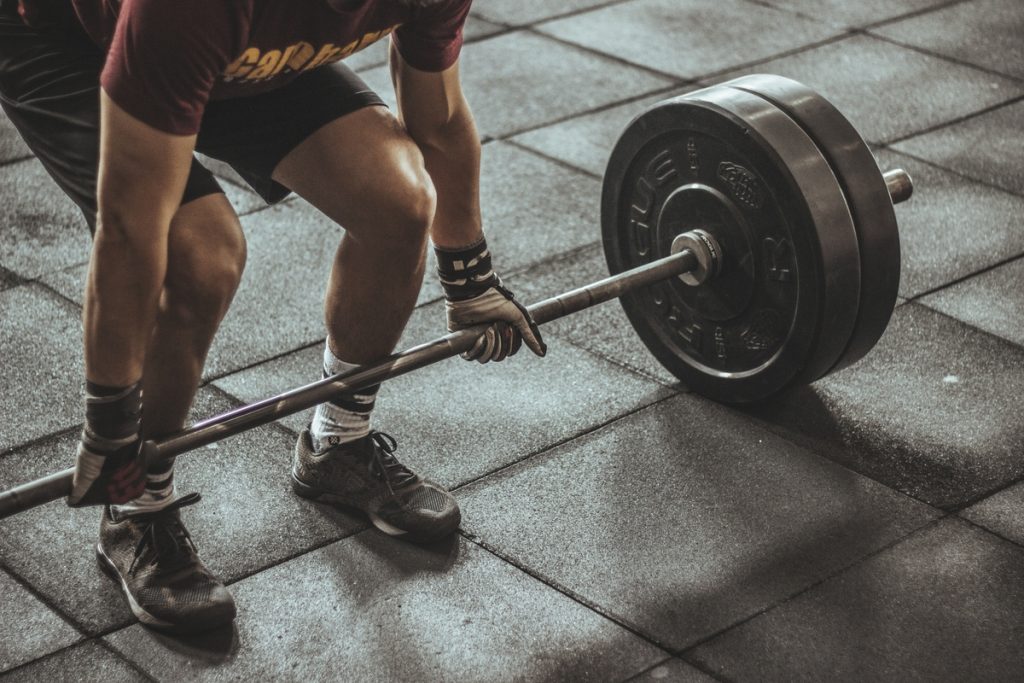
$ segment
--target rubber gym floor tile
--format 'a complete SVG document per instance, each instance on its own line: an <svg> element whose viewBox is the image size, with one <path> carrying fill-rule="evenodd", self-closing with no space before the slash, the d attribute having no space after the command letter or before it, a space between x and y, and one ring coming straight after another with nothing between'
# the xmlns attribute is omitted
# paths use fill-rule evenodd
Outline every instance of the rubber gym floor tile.
<svg viewBox="0 0 1024 683"><path fill-rule="evenodd" d="M656 666L649 670L630 679L627 683L643 683L654 681L661 683L710 683L717 680L680 660L674 658Z"/></svg>
<svg viewBox="0 0 1024 683"><path fill-rule="evenodd" d="M374 415L374 427L394 435L399 443L398 458L412 467L447 486L453 487L667 396L671 392L653 383L552 337L547 358L537 359L525 348L513 358L483 366L456 358L442 361L385 383L379 395ZM321 345L216 381L217 386L247 402L265 398L318 379L323 350ZM444 335L444 311L440 303L416 310L399 347L404 349ZM308 412L283 420L288 429L299 430L309 422Z"/></svg>
<svg viewBox="0 0 1024 683"><path fill-rule="evenodd" d="M347 535L364 526L362 522L328 507L311 506L291 493L289 474L294 439L275 427L263 427L180 457L176 467L176 487L181 494L199 490L204 496L203 501L181 513L207 566L224 580L231 581ZM128 624L132 618L117 586L95 566L94 552L100 515L98 508L71 509L58 500L0 521L0 558L75 620L90 634ZM71 433L4 456L0 461L0 489L6 489L71 466L77 434ZM202 390L191 420L218 415L235 406L214 391Z"/></svg>
<svg viewBox="0 0 1024 683"><path fill-rule="evenodd" d="M614 2L616 0L563 0L555 4L547 0L476 0L473 5L473 13L487 20L514 26L520 26L529 24L558 15L583 12L587 10Z"/></svg>
<svg viewBox="0 0 1024 683"><path fill-rule="evenodd" d="M864 138L873 143L893 141L957 119L1009 100L1024 92L1024 84L864 35L859 35L710 79L716 83L750 73L770 73L790 77L813 88L831 101L858 129Z"/></svg>
<svg viewBox="0 0 1024 683"><path fill-rule="evenodd" d="M956 508L1024 475L1024 426L1019 418L1019 398L1024 389L1024 350L914 303L899 307L877 346L857 364L763 406L749 408L751 413L807 447L933 505L947 509Z"/></svg>
<svg viewBox="0 0 1024 683"><path fill-rule="evenodd" d="M603 177L612 148L620 135L633 118L655 103L693 88L684 88L632 101L593 113L580 116L514 137L513 141L581 169L597 177Z"/></svg>
<svg viewBox="0 0 1024 683"><path fill-rule="evenodd" d="M600 183L585 175L505 143L496 142L484 146L481 181L481 206L486 236L496 271L503 276L545 260L550 257L600 241ZM429 286L436 286L436 275L429 269L425 280Z"/></svg>
<svg viewBox="0 0 1024 683"><path fill-rule="evenodd" d="M12 124L2 111L0 111L0 165L14 160L30 157L31 153Z"/></svg>
<svg viewBox="0 0 1024 683"><path fill-rule="evenodd" d="M663 652L460 537L435 546L419 547L371 532L326 547L241 582L233 588L239 608L237 634L225 633L222 640L171 640L145 631L138 626L108 635L107 641L154 677L173 670L179 676L214 681L241 680L323 680L328 679L396 681L590 680L619 681L663 659Z"/></svg>
<svg viewBox="0 0 1024 683"><path fill-rule="evenodd" d="M233 302L218 331L206 363L205 376L225 374L311 343L324 337L323 306L324 296L334 255L343 233L342 229L304 202L290 202L244 217L242 221L248 244L248 258L242 280Z"/></svg>
<svg viewBox="0 0 1024 683"><path fill-rule="evenodd" d="M797 592L925 523L935 511L798 447L752 424L748 418L694 396L677 396L460 490L464 529L505 558L554 583L670 649L682 649Z"/></svg>
<svg viewBox="0 0 1024 683"><path fill-rule="evenodd" d="M4 387L0 408L3 420L0 424L0 452L77 424L81 419L81 385L84 368L82 359L80 311L37 285L24 285L0 292L0 386Z"/></svg>
<svg viewBox="0 0 1024 683"><path fill-rule="evenodd" d="M771 8L741 0L634 0L565 19L543 24L539 28L543 33L647 67L685 79L697 78L705 74L737 67L741 64L761 60L826 39L836 34L835 27Z"/></svg>
<svg viewBox="0 0 1024 683"><path fill-rule="evenodd" d="M909 172L914 181L914 193L911 199L896 206L896 214L900 230L901 262L900 295L907 298L915 297L1024 253L1024 233L1020 229L1020 216L1024 214L1024 197L1016 196L969 180L899 154L883 151L877 155L881 169L902 167Z"/></svg>
<svg viewBox="0 0 1024 683"><path fill-rule="evenodd" d="M550 323L543 328L544 333L565 340L667 385L679 387L677 380L658 363L642 343L630 323L618 301L610 301ZM508 284L521 300L532 304L608 277L608 269L602 248L596 245L547 262L509 278Z"/></svg>
<svg viewBox="0 0 1024 683"><path fill-rule="evenodd" d="M950 681L1018 680L1024 661L1021 639L1024 634L1024 550L959 520L949 519L918 533L786 603L727 632L685 656L730 680L791 681L937 680Z"/></svg>
<svg viewBox="0 0 1024 683"><path fill-rule="evenodd" d="M38 161L32 159L0 166L0 212L0 265L27 279L34 279L47 272L81 262L88 257L91 249L90 234L83 216L75 204L63 194L46 173Z"/></svg>
<svg viewBox="0 0 1024 683"><path fill-rule="evenodd" d="M15 683L15 681L36 681L52 683L59 681L75 681L79 683L132 683L150 680L123 659L95 641L88 641L31 663L7 674L0 674L0 681Z"/></svg>
<svg viewBox="0 0 1024 683"><path fill-rule="evenodd" d="M33 595L0 567L0 665L0 673L72 644L81 638L75 629Z"/></svg>
<svg viewBox="0 0 1024 683"><path fill-rule="evenodd" d="M1024 5L1018 0L972 0L971 2L955 3L950 6L873 29L872 32L906 44L915 46L1010 76L1024 79Z"/></svg>
<svg viewBox="0 0 1024 683"><path fill-rule="evenodd" d="M948 4L949 0L860 0L856 3L845 0L766 0L766 4L772 5L779 8L797 12L820 21L856 27L873 24L911 13L926 10L937 5Z"/></svg>
<svg viewBox="0 0 1024 683"><path fill-rule="evenodd" d="M627 98L661 90L673 84L671 80L529 32L515 31L465 45L460 64L462 85L482 137L500 137L541 126ZM387 67L380 67L359 74L391 105L395 105Z"/></svg>
<svg viewBox="0 0 1024 683"><path fill-rule="evenodd" d="M1024 295L1019 284L1024 280L1024 259L1017 260L976 276L920 300L923 304L985 331L1003 338L1020 346L1024 346L1024 320L1019 313L1024 309Z"/></svg>
<svg viewBox="0 0 1024 683"><path fill-rule="evenodd" d="M1008 191L1024 196L1024 166L1019 162L1024 156L1024 137L1021 133L1021 122L1024 118L1024 102L1017 102L923 135L905 140L894 145L894 149L911 154L975 179L996 185Z"/></svg>

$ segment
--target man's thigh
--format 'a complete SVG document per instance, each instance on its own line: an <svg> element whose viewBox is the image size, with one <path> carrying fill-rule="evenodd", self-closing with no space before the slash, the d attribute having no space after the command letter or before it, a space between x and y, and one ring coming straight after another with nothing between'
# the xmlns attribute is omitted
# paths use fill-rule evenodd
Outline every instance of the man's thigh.
<svg viewBox="0 0 1024 683"><path fill-rule="evenodd" d="M401 239L407 225L416 228L429 221L433 211L433 188L419 148L392 114L382 106L363 110L337 120L315 132L281 162L274 176L356 237L365 230L369 236L383 240ZM398 233L390 234L392 227Z"/></svg>
<svg viewBox="0 0 1024 683"><path fill-rule="evenodd" d="M338 63L318 68L304 74L282 87L255 96L211 101L207 106L197 140L197 150L211 157L227 162L270 204L285 199L291 189L278 182L273 176L278 165L298 147L321 129L340 119L369 108L382 108L383 102L361 79L344 64Z"/></svg>
<svg viewBox="0 0 1024 683"><path fill-rule="evenodd" d="M99 155L99 78L105 56L72 21L54 28L38 29L25 25L17 14L14 3L4 2L0 12L0 105L28 146L57 184L81 209L91 230L95 229L97 208L96 191ZM194 159L182 203L222 190L213 176Z"/></svg>

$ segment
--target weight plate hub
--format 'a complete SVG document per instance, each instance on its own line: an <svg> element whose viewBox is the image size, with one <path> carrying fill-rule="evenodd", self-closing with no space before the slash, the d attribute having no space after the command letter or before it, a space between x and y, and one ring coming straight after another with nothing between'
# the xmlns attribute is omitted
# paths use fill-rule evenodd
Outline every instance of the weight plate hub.
<svg viewBox="0 0 1024 683"><path fill-rule="evenodd" d="M761 400L794 385L814 381L834 367L848 346L859 308L860 262L854 224L841 187L828 161L800 126L768 100L741 90L718 86L659 103L631 122L613 150L604 181L602 200L603 241L610 270L615 274L670 254L676 236L691 229L705 229L722 248L721 273L695 288L675 278L623 295L621 303L642 340L665 367L695 391L724 402L740 403Z"/></svg>

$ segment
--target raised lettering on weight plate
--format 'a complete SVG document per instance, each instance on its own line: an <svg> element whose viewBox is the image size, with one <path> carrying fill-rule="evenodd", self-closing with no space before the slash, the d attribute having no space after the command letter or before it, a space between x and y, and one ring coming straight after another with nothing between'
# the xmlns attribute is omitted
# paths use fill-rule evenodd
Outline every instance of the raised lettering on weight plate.
<svg viewBox="0 0 1024 683"><path fill-rule="evenodd" d="M732 162L722 161L718 167L718 177L727 184L733 196L738 202L756 210L763 206L765 194L757 177L752 172L740 165Z"/></svg>
<svg viewBox="0 0 1024 683"><path fill-rule="evenodd" d="M788 267L790 260L790 243L784 238L778 240L768 237L763 240L763 246L766 262L768 278L780 282L791 282L792 274Z"/></svg>
<svg viewBox="0 0 1024 683"><path fill-rule="evenodd" d="M649 218L653 208L655 197L655 189L645 177L641 176L636 183L633 195L633 201L630 208L630 231L634 244L634 249L638 256L646 256L650 248L650 235Z"/></svg>
<svg viewBox="0 0 1024 683"><path fill-rule="evenodd" d="M696 177L699 175L700 167L700 159L696 142L694 138L690 137L687 142L687 157L689 170L692 176Z"/></svg>
<svg viewBox="0 0 1024 683"><path fill-rule="evenodd" d="M665 184L675 178L678 174L675 164L668 150L663 150L653 157L649 163L646 169L645 175L652 180L656 185L660 186Z"/></svg>
<svg viewBox="0 0 1024 683"><path fill-rule="evenodd" d="M719 326L717 326L714 333L715 353L718 360L724 362L728 359L728 355L725 338L725 332L723 328Z"/></svg>
<svg viewBox="0 0 1024 683"><path fill-rule="evenodd" d="M673 307L672 311L669 316L669 321L687 346L691 348L698 355L704 356L704 336L703 329L699 323L690 323L685 317L677 308Z"/></svg>

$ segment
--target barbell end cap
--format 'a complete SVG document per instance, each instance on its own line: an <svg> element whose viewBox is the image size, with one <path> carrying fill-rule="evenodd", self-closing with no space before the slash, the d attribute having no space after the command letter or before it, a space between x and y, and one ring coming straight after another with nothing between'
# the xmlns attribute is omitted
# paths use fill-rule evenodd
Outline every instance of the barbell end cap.
<svg viewBox="0 0 1024 683"><path fill-rule="evenodd" d="M682 273L678 276L682 282L690 286L699 286L718 274L721 269L722 253L721 248L716 239L707 231L700 229L694 229L676 236L671 246L671 254L676 254L684 250L688 250L696 256L697 266L693 269Z"/></svg>
<svg viewBox="0 0 1024 683"><path fill-rule="evenodd" d="M909 200L913 193L913 182L911 176L903 169L894 169L885 173L883 177L893 205Z"/></svg>

